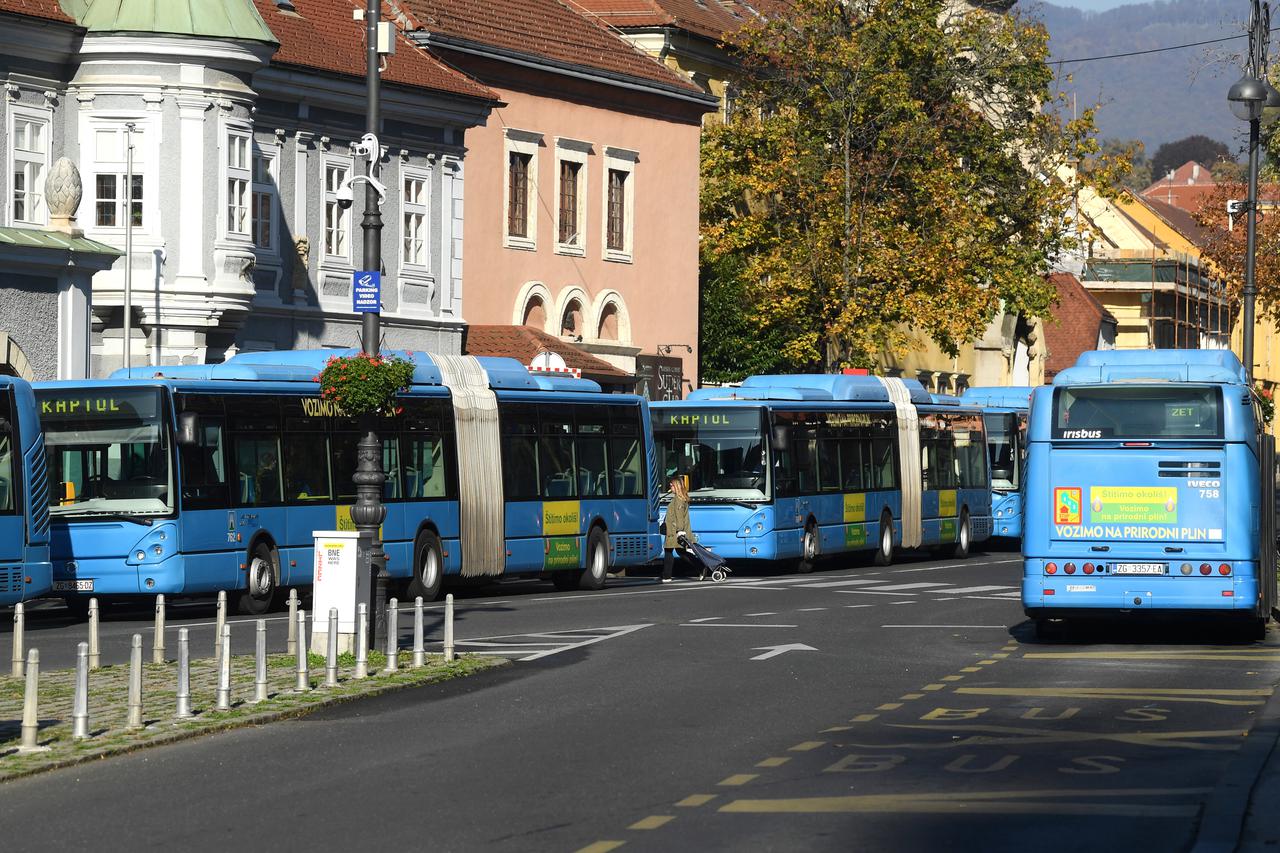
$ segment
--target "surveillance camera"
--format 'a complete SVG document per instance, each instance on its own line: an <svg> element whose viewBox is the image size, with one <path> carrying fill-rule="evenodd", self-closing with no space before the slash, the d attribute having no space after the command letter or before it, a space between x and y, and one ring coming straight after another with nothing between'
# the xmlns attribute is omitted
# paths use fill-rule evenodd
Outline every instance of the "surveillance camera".
<svg viewBox="0 0 1280 853"><path fill-rule="evenodd" d="M335 198L340 208L347 209L352 206L354 197L351 182L344 182L336 191Z"/></svg>

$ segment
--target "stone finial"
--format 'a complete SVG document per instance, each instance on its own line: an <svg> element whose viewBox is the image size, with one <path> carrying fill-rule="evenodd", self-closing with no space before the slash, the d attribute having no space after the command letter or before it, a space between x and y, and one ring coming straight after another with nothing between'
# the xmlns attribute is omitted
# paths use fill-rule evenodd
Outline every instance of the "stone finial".
<svg viewBox="0 0 1280 853"><path fill-rule="evenodd" d="M63 156L53 164L48 173L45 182L46 201L49 212L50 228L75 236L83 236L83 231L77 227L75 214L80 204L83 194L83 186L79 170L73 161Z"/></svg>

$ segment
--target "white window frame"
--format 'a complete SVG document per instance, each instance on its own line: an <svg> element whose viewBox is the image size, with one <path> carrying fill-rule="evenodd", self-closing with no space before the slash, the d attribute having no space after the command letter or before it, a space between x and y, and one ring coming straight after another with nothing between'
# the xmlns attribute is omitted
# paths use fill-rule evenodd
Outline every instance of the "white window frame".
<svg viewBox="0 0 1280 853"><path fill-rule="evenodd" d="M337 203L336 190L341 182L331 188L329 181L330 168L340 168L345 170L348 179L353 175L354 161L352 157L326 153L321 159L321 185L323 192L321 235L321 256L323 261L338 262L350 267L353 263L352 205L344 209ZM344 251L335 253L330 251L329 233L331 217L335 212L338 217L337 223L345 237Z"/></svg>
<svg viewBox="0 0 1280 853"><path fill-rule="evenodd" d="M127 174L126 123L135 123L134 140L133 175L142 180L141 223L132 227L136 240L160 233L160 210L157 200L158 181L155 169L161 132L159 123L150 116L136 113L101 113L91 115L82 126L82 152L92 152L84 158L89 168L84 169L86 189L84 202L88 204L88 215L79 217L88 233L122 239L130 199L125 184ZM97 221L98 210L97 179L99 175L111 175L116 178L115 225L99 225ZM115 135L119 158L105 157L98 147L100 134L109 132Z"/></svg>
<svg viewBox="0 0 1280 853"><path fill-rule="evenodd" d="M250 236L257 252L272 257L278 257L280 244L281 212L279 184L280 146L255 141L252 149L250 196ZM268 199L269 208L267 222L269 240L260 243L258 199L263 196ZM267 163L267 181L259 180L258 162Z"/></svg>
<svg viewBox="0 0 1280 853"><path fill-rule="evenodd" d="M538 218L536 212L539 197L538 186L538 154L543 141L543 133L507 128L504 135L504 147L502 163L504 190L503 197L502 220L503 245L508 248L533 251L537 249L537 226ZM512 153L529 155L526 207L526 236L515 236L508 232L508 215L511 203L510 169L509 164Z"/></svg>
<svg viewBox="0 0 1280 853"><path fill-rule="evenodd" d="M587 249L587 225L588 159L592 151L592 143L558 137L555 140L555 223L556 253L577 256L585 256ZM561 242L560 203L562 188L562 162L578 163L577 183L576 240L570 243Z"/></svg>
<svg viewBox="0 0 1280 853"><path fill-rule="evenodd" d="M400 199L401 205L400 228L400 267L425 274L430 268L430 233L431 175L429 171L419 168L403 167L400 176ZM420 257L412 260L407 245L409 238L409 216L420 217L420 227L418 233L418 239L421 244ZM421 194L415 203L408 200L407 186L410 181L421 184Z"/></svg>
<svg viewBox="0 0 1280 853"><path fill-rule="evenodd" d="M221 197L221 234L228 239L251 241L251 215L250 206L254 144L250 128L246 125L228 125L224 127L223 142L220 151L222 192Z"/></svg>
<svg viewBox="0 0 1280 853"><path fill-rule="evenodd" d="M44 184L51 166L52 132L52 111L35 109L11 103L7 123L8 154L6 163L9 189L8 202L5 206L9 222L14 225L46 226L48 222L48 210ZM19 121L41 126L44 150L42 154L20 153L14 143L16 136L16 126ZM24 171L25 194L24 217L18 217L16 211L16 186L13 179L20 164L33 167L37 173L34 177ZM34 198L34 216L32 203Z"/></svg>
<svg viewBox="0 0 1280 853"><path fill-rule="evenodd" d="M633 263L635 220L635 173L639 155L632 150L606 146L604 150L602 181L602 258L608 262ZM609 203L610 173L613 169L625 173L623 208L623 249L614 249L609 247Z"/></svg>

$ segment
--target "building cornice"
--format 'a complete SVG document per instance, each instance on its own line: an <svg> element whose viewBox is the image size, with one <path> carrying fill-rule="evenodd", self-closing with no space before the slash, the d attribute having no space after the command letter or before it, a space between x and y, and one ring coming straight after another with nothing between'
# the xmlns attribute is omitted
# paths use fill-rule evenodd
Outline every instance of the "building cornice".
<svg viewBox="0 0 1280 853"><path fill-rule="evenodd" d="M268 64L276 49L275 45L258 42L192 37L167 36L148 33L129 33L93 34L85 34L77 52L82 64L96 62L201 64L229 70L253 72Z"/></svg>

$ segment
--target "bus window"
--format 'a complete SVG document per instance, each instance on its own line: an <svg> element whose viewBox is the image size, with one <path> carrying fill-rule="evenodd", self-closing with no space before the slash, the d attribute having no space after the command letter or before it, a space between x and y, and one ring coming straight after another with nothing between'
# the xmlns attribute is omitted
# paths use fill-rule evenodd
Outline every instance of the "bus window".
<svg viewBox="0 0 1280 853"><path fill-rule="evenodd" d="M871 488L871 477L869 453L869 442L865 439L851 438L843 441L841 445L841 461L844 472L842 488L847 492L859 492Z"/></svg>
<svg viewBox="0 0 1280 853"><path fill-rule="evenodd" d="M609 447L609 460L612 466L611 479L611 494L616 497L639 497L645 495L645 478L644 474L645 456L644 444L641 438L641 423L638 408L618 408L611 411Z"/></svg>
<svg viewBox="0 0 1280 853"><path fill-rule="evenodd" d="M871 444L872 470L875 482L873 488L880 489L896 489L898 485L898 467L896 463L895 450L896 443L894 438L887 436L873 439Z"/></svg>
<svg viewBox="0 0 1280 853"><path fill-rule="evenodd" d="M540 479L538 455L538 423L536 407L526 404L511 404L500 407L502 438L504 492L507 500L537 500L540 496Z"/></svg>
<svg viewBox="0 0 1280 853"><path fill-rule="evenodd" d="M279 439L275 436L244 436L235 437L236 460L240 486L238 504L242 506L259 506L279 504L282 493L279 462Z"/></svg>
<svg viewBox="0 0 1280 853"><path fill-rule="evenodd" d="M230 507L230 503L224 446L224 427L222 418L200 415L197 422L197 444L179 446L180 479L184 507L188 509L224 509Z"/></svg>
<svg viewBox="0 0 1280 853"><path fill-rule="evenodd" d="M301 502L330 501L332 496L329 480L329 449L326 435L321 431L290 432L285 449L284 481L286 498L291 502Z"/></svg>
<svg viewBox="0 0 1280 853"><path fill-rule="evenodd" d="M575 441L577 458L579 494L583 496L606 496L609 492L609 468L606 456L607 413L595 407L589 410L585 407L580 407L576 415L577 432Z"/></svg>
<svg viewBox="0 0 1280 853"><path fill-rule="evenodd" d="M0 437L0 514L12 514L15 510L15 495L14 462L12 450L12 435L3 433Z"/></svg>
<svg viewBox="0 0 1280 853"><path fill-rule="evenodd" d="M817 450L817 489L822 492L833 492L841 490L841 481L840 474L841 466L840 457L841 443L837 438L825 436L821 431L816 442Z"/></svg>
<svg viewBox="0 0 1280 853"><path fill-rule="evenodd" d="M572 498L578 495L572 431L573 426L569 418L552 416L542 419L538 445L539 451L538 457L543 497L549 499Z"/></svg>

